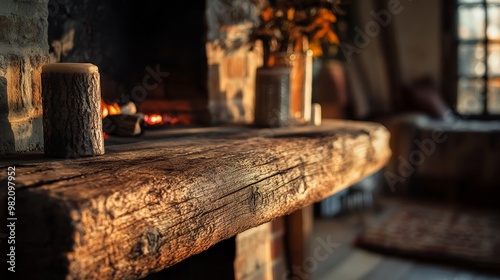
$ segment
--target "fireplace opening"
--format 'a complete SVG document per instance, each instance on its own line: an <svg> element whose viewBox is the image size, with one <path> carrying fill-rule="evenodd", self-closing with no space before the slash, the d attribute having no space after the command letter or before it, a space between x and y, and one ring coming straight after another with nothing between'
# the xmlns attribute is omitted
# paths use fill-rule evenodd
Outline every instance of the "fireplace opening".
<svg viewBox="0 0 500 280"><path fill-rule="evenodd" d="M101 77L101 89L103 104L103 115L120 115L120 107L136 105L142 122L149 127L158 127L186 125L205 125L210 123L210 116L208 112L208 92L207 83L208 71L205 47L206 41L206 29L205 18L206 4L202 1L128 1L106 0L97 1L51 0L48 4L49 13L48 22L48 40L52 62L89 62L98 65Z"/></svg>

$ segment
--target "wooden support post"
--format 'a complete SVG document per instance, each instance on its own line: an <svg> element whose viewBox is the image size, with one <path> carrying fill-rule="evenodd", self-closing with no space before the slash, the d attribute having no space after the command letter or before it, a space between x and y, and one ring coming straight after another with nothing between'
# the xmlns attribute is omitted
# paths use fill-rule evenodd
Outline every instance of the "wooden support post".
<svg viewBox="0 0 500 280"><path fill-rule="evenodd" d="M286 228L288 260L289 260L290 270L293 274L293 279L310 279L309 272L304 267L305 260L308 254L310 239L313 227L313 206L311 205L296 211L286 217Z"/></svg>

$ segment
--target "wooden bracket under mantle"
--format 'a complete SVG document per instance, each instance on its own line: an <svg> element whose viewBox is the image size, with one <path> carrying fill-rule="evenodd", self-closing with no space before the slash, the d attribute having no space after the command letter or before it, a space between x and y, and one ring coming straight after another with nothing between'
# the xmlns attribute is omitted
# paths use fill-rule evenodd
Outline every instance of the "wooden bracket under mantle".
<svg viewBox="0 0 500 280"><path fill-rule="evenodd" d="M389 132L380 124L345 121L325 121L321 127L305 127L269 130L258 130L243 128L233 133L212 133L144 141L148 136L135 143L107 146L105 156L72 160L44 159L41 154L21 156L0 161L3 170L12 165L16 165L16 251L18 273L28 279L136 279L171 266L190 256L201 252L223 240L323 199L335 193L382 168L390 159ZM0 174L1 191L0 199L6 202L6 171ZM0 210L0 218L5 222L6 207Z"/></svg>

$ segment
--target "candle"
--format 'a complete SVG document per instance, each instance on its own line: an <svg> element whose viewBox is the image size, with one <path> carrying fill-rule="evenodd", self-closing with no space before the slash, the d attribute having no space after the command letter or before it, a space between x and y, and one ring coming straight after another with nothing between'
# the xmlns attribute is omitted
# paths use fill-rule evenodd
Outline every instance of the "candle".
<svg viewBox="0 0 500 280"><path fill-rule="evenodd" d="M289 125L290 117L290 67L276 67L268 68L262 67L257 69L256 78L254 118L254 125L260 127L280 127Z"/></svg>
<svg viewBox="0 0 500 280"><path fill-rule="evenodd" d="M104 143L102 125L100 78L97 66L87 63L58 63L43 65L42 70L42 91L44 146L44 152L47 157L68 158L74 158L100 155L104 154Z"/></svg>

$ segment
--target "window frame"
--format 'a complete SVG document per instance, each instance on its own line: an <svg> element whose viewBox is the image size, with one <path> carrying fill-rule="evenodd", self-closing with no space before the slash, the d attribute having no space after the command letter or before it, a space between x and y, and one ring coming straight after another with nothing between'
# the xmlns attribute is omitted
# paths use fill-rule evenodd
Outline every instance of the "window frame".
<svg viewBox="0 0 500 280"><path fill-rule="evenodd" d="M442 0L443 20L443 40L442 44L443 48L442 69L444 81L443 86L444 97L448 104L460 115L469 119L500 119L500 114L496 113L490 113L488 110L488 81L494 79L500 79L500 75L492 76L488 76L488 44L500 44L500 40L492 40L487 36L488 20L488 11L487 6L496 5L500 7L500 3L496 4L486 2L486 0L478 0L478 3L459 3L459 0ZM480 114L460 114L457 109L458 101L458 83L461 78L470 78L481 79L484 83L484 89L481 94L483 98L483 112ZM458 14L460 6L482 6L485 10L485 16L484 39L478 39L464 40L460 39L458 34L459 18ZM460 44L469 45L473 45L478 43L484 44L484 48L485 54L484 58L485 72L482 76L462 75L459 71L459 55L458 50Z"/></svg>

